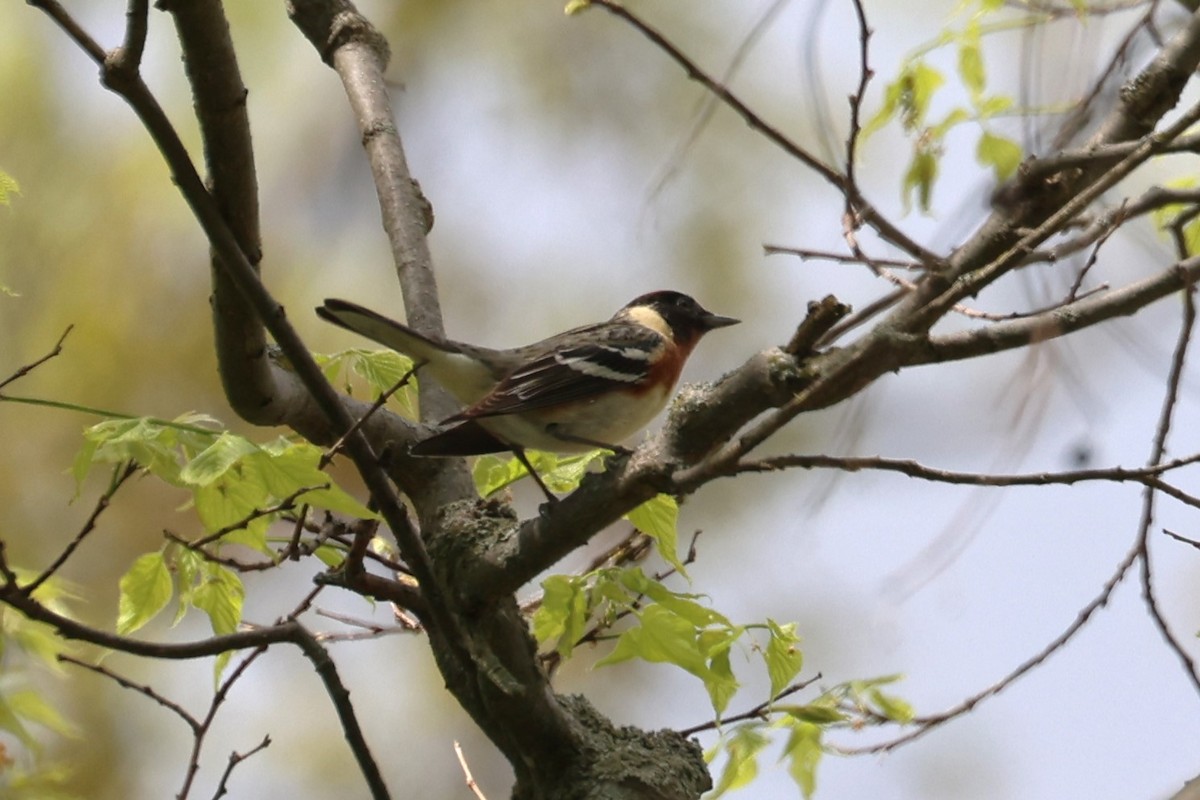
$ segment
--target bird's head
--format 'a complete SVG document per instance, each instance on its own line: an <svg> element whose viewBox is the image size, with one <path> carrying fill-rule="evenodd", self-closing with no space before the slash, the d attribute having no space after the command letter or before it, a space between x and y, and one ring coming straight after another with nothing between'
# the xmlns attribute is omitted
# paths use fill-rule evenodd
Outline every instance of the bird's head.
<svg viewBox="0 0 1200 800"><path fill-rule="evenodd" d="M670 338L681 346L691 346L708 331L737 324L741 320L712 313L701 306L694 298L680 292L668 290L661 290L641 295L625 305L614 318L625 318L653 329Z"/></svg>

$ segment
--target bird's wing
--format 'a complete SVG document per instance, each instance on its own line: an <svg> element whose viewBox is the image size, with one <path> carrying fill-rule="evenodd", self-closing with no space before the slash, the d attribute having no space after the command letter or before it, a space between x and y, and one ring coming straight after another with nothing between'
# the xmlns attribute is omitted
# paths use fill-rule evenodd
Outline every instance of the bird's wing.
<svg viewBox="0 0 1200 800"><path fill-rule="evenodd" d="M656 357L667 344L665 337L655 331L640 325L614 326L611 322L569 332L581 343L548 349L527 361L504 378L482 399L451 418L446 422L524 412L588 398L612 389L616 385L637 383L648 375ZM603 330L603 336L593 341L585 340L595 330Z"/></svg>

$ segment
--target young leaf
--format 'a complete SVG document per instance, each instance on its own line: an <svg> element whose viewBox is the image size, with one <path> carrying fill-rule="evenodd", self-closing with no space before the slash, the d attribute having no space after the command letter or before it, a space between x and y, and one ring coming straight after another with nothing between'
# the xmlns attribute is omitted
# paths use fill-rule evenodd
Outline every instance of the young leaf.
<svg viewBox="0 0 1200 800"><path fill-rule="evenodd" d="M715 713L719 718L728 707L729 703L740 687L739 683L733 673L730 658L730 649L727 645L710 655L709 672L704 678L704 683ZM731 644L734 639L730 638L727 643Z"/></svg>
<svg viewBox="0 0 1200 800"><path fill-rule="evenodd" d="M974 97L981 96L986 86L986 74L980 47L980 32L978 22L974 20L964 31L960 40L958 54L958 72L964 84Z"/></svg>
<svg viewBox="0 0 1200 800"><path fill-rule="evenodd" d="M770 638L763 654L771 681L771 698L775 697L790 684L802 668L803 657L799 647L800 638L796 633L796 623L781 625L769 619L767 621Z"/></svg>
<svg viewBox="0 0 1200 800"><path fill-rule="evenodd" d="M244 458L257 451L257 447L246 439L228 432L223 432L205 449L189 461L179 472L180 480L192 486L207 486L221 478Z"/></svg>
<svg viewBox="0 0 1200 800"><path fill-rule="evenodd" d="M917 194L918 204L922 211L928 211L931 204L931 192L938 173L938 163L936 151L931 149L921 148L915 154L903 181L903 193L906 206L911 206L913 192Z"/></svg>
<svg viewBox="0 0 1200 800"><path fill-rule="evenodd" d="M172 581L161 551L140 556L120 580L119 612L116 633L123 635L136 631L161 611L171 597Z"/></svg>
<svg viewBox="0 0 1200 800"><path fill-rule="evenodd" d="M913 132L923 125L933 96L945 81L941 72L919 60L907 65L899 79L901 84L900 103L902 110L902 120L906 129Z"/></svg>
<svg viewBox="0 0 1200 800"><path fill-rule="evenodd" d="M256 449L245 458L246 478L264 487L272 502L290 496L299 490L311 487L299 497L297 501L361 519L376 519L377 515L334 483L329 475L318 468L323 451L310 443L281 439Z"/></svg>
<svg viewBox="0 0 1200 800"><path fill-rule="evenodd" d="M794 720L790 723L791 733L784 754L788 761L789 772L800 788L805 798L811 797L815 790L816 780L816 770L823 752L821 746L822 728L809 722Z"/></svg>
<svg viewBox="0 0 1200 800"><path fill-rule="evenodd" d="M758 754L770 741L759 729L760 723L750 723L737 728L725 746L727 761L712 793L706 796L706 800L715 800L730 790L742 787L753 781L758 772L757 759Z"/></svg>
<svg viewBox="0 0 1200 800"><path fill-rule="evenodd" d="M6 696L12 710L25 721L33 722L64 736L73 736L78 734L78 728L67 720L58 709L54 708L42 694L31 689L23 689Z"/></svg>
<svg viewBox="0 0 1200 800"><path fill-rule="evenodd" d="M348 362L354 372L364 378L373 391L373 396L377 397L389 391L409 374L409 383L392 395L391 401L398 404L403 415L410 419L417 419L417 398L415 376L410 375L414 364L410 358L390 350L371 351L365 350L355 350Z"/></svg>
<svg viewBox="0 0 1200 800"><path fill-rule="evenodd" d="M572 576L557 575L548 577L542 584L543 592L542 602L533 616L533 627L535 638L541 643L556 641L555 650L564 657L569 657L575 644L583 634L588 617L587 593L584 579Z"/></svg>
<svg viewBox="0 0 1200 800"><path fill-rule="evenodd" d="M677 529L678 517L678 504L673 496L660 494L629 512L626 517L635 527L653 539L661 556L685 578L688 577L685 567L678 557Z"/></svg>
<svg viewBox="0 0 1200 800"><path fill-rule="evenodd" d="M869 690L868 696L875 708L887 719L900 723L906 723L911 722L915 715L913 707L905 700L883 692L877 688Z"/></svg>
<svg viewBox="0 0 1200 800"><path fill-rule="evenodd" d="M244 586L239 576L232 571L218 564L209 563L207 567L208 576L191 593L191 601L194 606L207 614L214 634L221 635L232 633L236 630L240 621L244 597Z"/></svg>
<svg viewBox="0 0 1200 800"><path fill-rule="evenodd" d="M820 700L814 703L802 705L772 705L772 710L790 715L798 720L812 723L817 725L821 725L843 721L847 717L833 705L833 697L824 702Z"/></svg>
<svg viewBox="0 0 1200 800"><path fill-rule="evenodd" d="M515 458L506 458L492 454L482 456L476 460L472 472L473 478L477 491L481 497L486 498L524 477L527 473L523 465Z"/></svg>
<svg viewBox="0 0 1200 800"><path fill-rule="evenodd" d="M701 678L705 677L708 672L708 666L698 646L695 625L658 604L650 606L638 613L640 624L623 632L618 639L617 644L609 655L597 662L597 666L615 663L636 657L651 662L664 662L674 664Z"/></svg>
<svg viewBox="0 0 1200 800"><path fill-rule="evenodd" d="M991 167L998 181L1004 181L1013 174L1020 165L1022 154L1020 145L1010 139L984 131L979 140L976 153L977 159L980 163Z"/></svg>

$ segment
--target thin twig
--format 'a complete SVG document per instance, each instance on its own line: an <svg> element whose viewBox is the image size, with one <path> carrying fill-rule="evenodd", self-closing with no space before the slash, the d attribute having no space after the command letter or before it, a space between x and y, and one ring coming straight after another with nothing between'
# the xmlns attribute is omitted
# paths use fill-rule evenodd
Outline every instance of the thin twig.
<svg viewBox="0 0 1200 800"><path fill-rule="evenodd" d="M105 677L113 681L123 688L130 689L147 697L180 717L192 730L194 735L201 727L201 723L183 707L160 694L148 685L135 682L101 665L86 662L64 653L59 653L56 657L59 662L69 663Z"/></svg>
<svg viewBox="0 0 1200 800"><path fill-rule="evenodd" d="M686 738L706 730L717 729L722 725L752 719L766 719L771 712L772 706L784 698L803 690L822 678L822 674L818 673L811 678L795 682L784 688L772 698L744 712L719 719L710 720L690 727L678 730L678 734Z"/></svg>
<svg viewBox="0 0 1200 800"><path fill-rule="evenodd" d="M1162 491L1191 506L1200 505L1200 500L1165 482L1160 476L1166 472L1200 462L1200 453L1190 456L1140 468L1117 467L1051 472L1004 474L961 472L932 468L912 460L877 457L848 457L821 455L786 455L741 462L734 468L733 473L766 472L789 468L816 469L834 469L850 472L869 470L899 473L917 479L952 484L995 487L1065 485L1091 481L1134 482Z"/></svg>
<svg viewBox="0 0 1200 800"><path fill-rule="evenodd" d="M821 250L769 244L763 244L763 250L765 255L794 255L804 260L825 260L840 263L863 265L867 263L905 270L919 270L924 268L919 262L870 257L865 260L863 256Z"/></svg>
<svg viewBox="0 0 1200 800"><path fill-rule="evenodd" d="M426 362L415 362L411 368L390 388L377 398L362 416L358 418L348 430L333 443L322 455L318 465L319 469L323 470L333 458L345 445L347 438L355 434L376 412L382 408L397 391L408 384L417 371Z"/></svg>
<svg viewBox="0 0 1200 800"><path fill-rule="evenodd" d="M233 769L243 761L264 750L272 743L269 735L266 735L259 744L244 753L232 752L213 796L213 800L223 797L228 792L227 785Z"/></svg>
<svg viewBox="0 0 1200 800"><path fill-rule="evenodd" d="M64 342L67 336L73 329L73 325L68 325L51 351L32 362L19 368L7 378L0 382L0 390L6 386L25 376L38 367L61 354Z"/></svg>
<svg viewBox="0 0 1200 800"><path fill-rule="evenodd" d="M917 739L939 726L973 710L978 704L1000 693L1062 648L1078 633L1098 610L1107 604L1113 592L1138 557L1138 549L1135 545L1126 553L1097 596L1084 607L1068 627L1038 652L1023 662L997 682L941 713L924 717L914 729L896 738L869 746L851 748L837 747L836 751L845 755L876 754L890 751Z"/></svg>
<svg viewBox="0 0 1200 800"><path fill-rule="evenodd" d="M852 0L858 26L859 54L859 83L849 98L850 116L850 128L847 139L844 171L846 184L849 190L844 193L845 201L843 220L843 235L854 255L862 255L856 234L861 222L857 212L856 201L862 194L858 186L856 172L858 143L861 132L861 108L869 82L873 74L869 64L869 42L872 32L861 0Z"/></svg>
<svg viewBox="0 0 1200 800"><path fill-rule="evenodd" d="M488 800L485 796L474 779L467 763L461 746L458 740L454 740L453 744L454 750L465 778L466 784L478 800Z"/></svg>
<svg viewBox="0 0 1200 800"><path fill-rule="evenodd" d="M31 595L61 568L83 541L94 529L100 516L109 506L113 497L120 488L138 470L138 465L131 460L115 468L113 478L108 488L98 499L92 511L75 537L66 545L57 558L48 565L36 579L22 588Z"/></svg>
<svg viewBox="0 0 1200 800"><path fill-rule="evenodd" d="M306 493L330 488L330 483L325 483L300 487L271 506L260 509L254 509L241 519L222 528L209 535L190 542L190 546L194 548L200 548L217 541L231 533L246 528L253 520L294 509L297 499Z"/></svg>
<svg viewBox="0 0 1200 800"><path fill-rule="evenodd" d="M233 686L246 672L257 658L267 651L267 647L263 645L255 649L234 667L215 692L208 709L198 728L194 729L192 751L185 772L184 784L175 799L185 800L194 784L195 777L199 770L200 757L204 742L218 711L223 704Z"/></svg>
<svg viewBox="0 0 1200 800"><path fill-rule="evenodd" d="M1200 541L1195 540L1181 535L1168 529L1162 529L1164 534L1182 543L1187 544L1199 550L1200 550Z"/></svg>
<svg viewBox="0 0 1200 800"><path fill-rule="evenodd" d="M789 155L816 172L823 178L844 193L853 194L853 187L847 183L845 176L816 157L767 122L722 84L710 76L663 35L620 3L613 0L592 0L588 5L602 8L627 22L679 65L691 79L700 83L740 116L747 124ZM925 248L902 232L861 197L856 196L854 200L857 212L882 238L935 270L944 262L943 258Z"/></svg>
<svg viewBox="0 0 1200 800"><path fill-rule="evenodd" d="M1141 560L1140 576L1143 596L1152 619L1170 649L1176 654L1196 690L1200 692L1200 674L1195 660L1171 631L1159 605L1154 584L1154 577L1149 550L1149 536L1154 516L1155 487L1147 487L1144 494L1143 509L1138 534L1137 545ZM1193 294L1193 287L1189 285L1182 293L1184 310L1177 343L1172 358L1162 410L1155 433L1148 465L1153 466L1160 462L1164 454L1175 411L1186 358L1195 327L1196 312Z"/></svg>

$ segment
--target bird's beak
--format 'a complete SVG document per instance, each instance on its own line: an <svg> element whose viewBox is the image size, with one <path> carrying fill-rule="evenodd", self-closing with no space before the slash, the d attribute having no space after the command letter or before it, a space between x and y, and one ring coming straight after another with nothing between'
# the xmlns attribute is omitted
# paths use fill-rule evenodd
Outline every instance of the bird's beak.
<svg viewBox="0 0 1200 800"><path fill-rule="evenodd" d="M731 317L714 314L710 312L706 312L701 322L705 330L711 330L724 327L732 326L741 322L741 320Z"/></svg>

